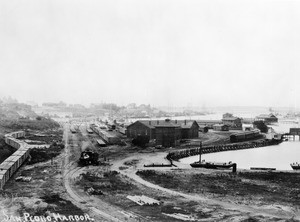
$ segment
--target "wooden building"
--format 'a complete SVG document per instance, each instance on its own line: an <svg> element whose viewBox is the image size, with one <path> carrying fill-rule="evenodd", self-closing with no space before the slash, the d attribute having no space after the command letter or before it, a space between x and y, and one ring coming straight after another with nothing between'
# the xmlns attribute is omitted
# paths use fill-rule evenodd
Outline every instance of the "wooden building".
<svg viewBox="0 0 300 222"><path fill-rule="evenodd" d="M228 129L235 130L241 130L242 128L242 123L240 118L236 117L226 117L228 118L223 118L222 120L223 124L228 126L230 128Z"/></svg>
<svg viewBox="0 0 300 222"><path fill-rule="evenodd" d="M156 126L155 131L156 141L156 145L161 145L164 147L175 147L181 138L181 134L180 130L181 130L179 125L171 124L163 124Z"/></svg>
<svg viewBox="0 0 300 222"><path fill-rule="evenodd" d="M197 122L192 120L173 120L167 119L165 120L143 120L137 121L133 123L127 127L127 137L131 138L135 138L139 135L148 136L150 140L156 139L156 145L161 145L166 147L175 146L177 141L181 139L185 139L198 138L199 126Z"/></svg>
<svg viewBox="0 0 300 222"><path fill-rule="evenodd" d="M147 136L148 136L150 140L153 139L155 139L155 126L160 124L158 120L156 124L155 121L136 121L128 126L127 129L126 133L128 138L134 138L140 135Z"/></svg>
<svg viewBox="0 0 300 222"><path fill-rule="evenodd" d="M190 121L184 120L182 121L178 121L176 122L180 125L181 131L181 139L186 139L197 138L199 135L199 126L197 122L195 121Z"/></svg>
<svg viewBox="0 0 300 222"><path fill-rule="evenodd" d="M262 114L256 117L255 120L258 121L263 121L267 124L270 123L274 123L278 122L278 118L273 114L272 113L270 114Z"/></svg>

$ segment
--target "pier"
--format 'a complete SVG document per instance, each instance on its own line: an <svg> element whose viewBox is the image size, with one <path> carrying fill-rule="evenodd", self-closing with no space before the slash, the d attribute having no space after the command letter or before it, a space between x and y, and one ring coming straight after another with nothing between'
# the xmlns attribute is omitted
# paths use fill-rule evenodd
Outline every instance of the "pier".
<svg viewBox="0 0 300 222"><path fill-rule="evenodd" d="M172 160L179 160L179 159L191 156L195 156L195 155L212 153L219 152L236 150L249 149L262 147L274 145L277 145L283 141L280 140L261 140L257 141L247 142L231 144L215 145L203 146L202 148L198 147L199 148L193 148L182 150L171 152L166 156L167 159Z"/></svg>
<svg viewBox="0 0 300 222"><path fill-rule="evenodd" d="M290 128L290 132L285 134L283 134L283 138L287 139L291 139L291 138L295 141L297 135L299 139L300 142L300 128Z"/></svg>

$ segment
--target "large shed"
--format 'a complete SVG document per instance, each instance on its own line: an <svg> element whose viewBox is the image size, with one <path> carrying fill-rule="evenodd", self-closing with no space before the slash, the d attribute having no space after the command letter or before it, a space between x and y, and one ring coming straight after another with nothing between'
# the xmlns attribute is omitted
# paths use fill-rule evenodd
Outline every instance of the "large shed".
<svg viewBox="0 0 300 222"><path fill-rule="evenodd" d="M198 138L199 126L197 122L193 120L173 120L167 119L165 120L140 120L133 123L127 127L127 137L134 138L140 135L147 136L151 139L156 139L156 145L174 146L176 140L185 139ZM170 138L172 138L172 142L170 142Z"/></svg>

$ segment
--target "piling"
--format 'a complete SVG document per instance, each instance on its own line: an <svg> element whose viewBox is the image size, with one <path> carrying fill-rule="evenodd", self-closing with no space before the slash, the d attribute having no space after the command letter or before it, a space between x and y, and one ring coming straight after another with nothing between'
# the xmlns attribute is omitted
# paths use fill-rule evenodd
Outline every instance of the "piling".
<svg viewBox="0 0 300 222"><path fill-rule="evenodd" d="M218 152L233 150L238 150L245 149L256 148L279 144L282 141L266 140L263 140L259 141L247 142L235 144L227 144L215 146L210 145L208 146L203 146L200 148L192 148L179 151L170 152L167 156L166 158L169 160L176 160L187 157L196 155L203 154Z"/></svg>
<svg viewBox="0 0 300 222"><path fill-rule="evenodd" d="M237 169L237 164L235 162L232 167L232 173L236 173Z"/></svg>

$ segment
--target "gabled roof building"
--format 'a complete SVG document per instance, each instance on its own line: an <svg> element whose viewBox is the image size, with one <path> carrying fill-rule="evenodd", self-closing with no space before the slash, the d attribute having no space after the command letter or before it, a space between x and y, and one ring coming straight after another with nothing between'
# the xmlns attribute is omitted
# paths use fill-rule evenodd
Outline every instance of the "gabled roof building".
<svg viewBox="0 0 300 222"><path fill-rule="evenodd" d="M256 117L255 120L259 120L258 121L260 120L265 122L266 123L271 123L278 122L278 118L273 114L271 113L269 114L262 114Z"/></svg>
<svg viewBox="0 0 300 222"><path fill-rule="evenodd" d="M156 144L161 145L166 147L175 146L177 140L183 139L198 138L199 126L197 122L192 120L173 120L167 119L165 120L140 120L133 123L127 127L127 137L134 138L140 135L147 136L151 139L156 139Z"/></svg>
<svg viewBox="0 0 300 222"><path fill-rule="evenodd" d="M242 128L242 123L240 118L236 117L227 117L222 119L223 124L228 126L230 128L228 129L237 130L241 130Z"/></svg>

